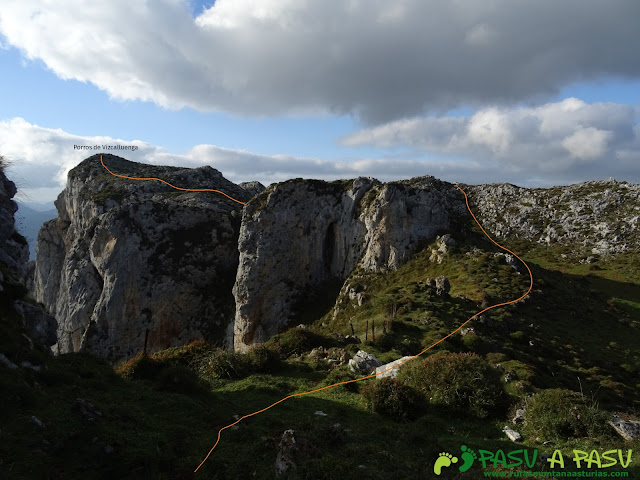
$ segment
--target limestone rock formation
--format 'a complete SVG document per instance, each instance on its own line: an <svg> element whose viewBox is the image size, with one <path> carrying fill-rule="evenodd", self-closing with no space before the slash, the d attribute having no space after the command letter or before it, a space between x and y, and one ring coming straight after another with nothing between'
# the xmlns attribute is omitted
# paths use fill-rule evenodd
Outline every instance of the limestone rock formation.
<svg viewBox="0 0 640 480"><path fill-rule="evenodd" d="M5 294L2 300L8 302L21 319L22 323L29 334L29 341L33 346L33 340L47 346L54 344L56 340L55 334L57 326L56 319L44 312L40 306L29 302L25 295L26 289L24 285L29 255L29 249L26 239L16 231L14 214L17 210L17 205L12 199L17 191L15 184L6 177L4 173L0 168L0 295Z"/></svg>
<svg viewBox="0 0 640 480"><path fill-rule="evenodd" d="M452 218L466 210L462 198L454 186L430 177L383 184L371 178L329 182L297 179L275 185L253 199L244 210L239 241L240 263L234 287L236 306L234 341L236 349L242 350L253 343L262 342L281 330L293 320L299 305L308 301L314 292L336 283L340 285L356 268L378 272L396 269L405 263L424 243L452 227Z"/></svg>
<svg viewBox="0 0 640 480"><path fill-rule="evenodd" d="M105 162L114 172L134 177L159 177L177 186L218 189L247 204L243 206L215 192L178 192L159 182L116 179L103 169L97 156L89 158L70 172L67 186L57 200L58 218L45 224L38 236L37 259L29 282L32 293L59 320L57 351L88 350L112 360L130 356L142 349L147 328L150 351L202 338L223 341L241 351L305 320L300 314L321 299L352 298L352 309L370 301L362 287L358 288L358 276L397 270L417 252L434 241L430 261L439 264L463 239L471 224L462 193L453 185L428 176L384 184L370 177L330 182L296 179L265 187L256 181L235 185L211 167L192 169L143 165L105 154ZM548 189L525 189L506 184L471 186L462 185L487 231L498 239L507 235L547 244L562 242L580 244L590 252L584 262L594 262L594 255L621 252L638 242L638 215L639 185L604 180ZM432 281L439 294L446 295L451 287L445 277ZM505 261L515 269L521 268L516 258L505 254ZM17 241L2 235L8 253ZM334 314L342 307L336 301Z"/></svg>
<svg viewBox="0 0 640 480"><path fill-rule="evenodd" d="M237 185L242 188L246 191L252 196L256 195L263 192L265 190L265 186L259 182L255 181L248 182L242 182Z"/></svg>
<svg viewBox="0 0 640 480"><path fill-rule="evenodd" d="M640 213L638 206L640 199L640 185L608 179L546 189L527 189L508 184L482 185L465 187L472 203L485 228L499 238L510 237L521 238L547 245L565 243L590 249L593 254L614 254L626 251L640 242Z"/></svg>
<svg viewBox="0 0 640 480"><path fill-rule="evenodd" d="M112 360L130 356L143 349L147 328L149 352L199 339L222 340L225 328L234 315L231 289L238 262L237 244L241 205L215 192L179 192L157 181L139 181L115 178L102 167L99 155L87 159L69 172L67 186L55 202L59 217L43 225L38 237L32 287L35 298L46 305L59 322L57 352L86 350ZM193 169L143 165L105 154L104 163L115 173L135 177L157 177L179 187L218 189L243 202L249 201L251 194L226 179L210 166Z"/></svg>
<svg viewBox="0 0 640 480"><path fill-rule="evenodd" d="M363 374L367 375L371 373L383 364L372 354L361 350L359 350L353 358L349 360L349 367L352 372L359 374Z"/></svg>
<svg viewBox="0 0 640 480"><path fill-rule="evenodd" d="M613 427L616 432L626 440L631 441L635 440L640 437L640 422L636 421L622 419L614 415L609 424Z"/></svg>
<svg viewBox="0 0 640 480"><path fill-rule="evenodd" d="M26 241L23 236L16 231L14 215L18 208L16 203L12 199L17 192L15 184L6 177L4 173L0 170L0 262L17 274L18 279L23 279L26 272L26 267L28 260L28 246ZM0 282L5 280L0 276Z"/></svg>
<svg viewBox="0 0 640 480"><path fill-rule="evenodd" d="M400 369L406 364L402 363L413 357L409 356L404 356L399 359L377 367L375 370L375 372L379 381L383 378L397 378ZM397 365L404 364L401 366Z"/></svg>

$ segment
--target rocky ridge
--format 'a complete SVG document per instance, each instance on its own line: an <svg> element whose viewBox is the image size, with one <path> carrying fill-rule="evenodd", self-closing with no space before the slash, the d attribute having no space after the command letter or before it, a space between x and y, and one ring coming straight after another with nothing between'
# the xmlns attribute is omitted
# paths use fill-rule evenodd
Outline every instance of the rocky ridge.
<svg viewBox="0 0 640 480"><path fill-rule="evenodd" d="M242 351L299 322L299 313L327 290L334 298L347 295L357 298L360 306L366 301L366 294L350 284L360 273L382 273L399 268L424 246L439 238L430 260L437 264L453 243L452 237L469 228L469 218L462 194L454 185L428 176L384 184L370 177L330 182L294 179L265 188L256 181L235 185L209 166L195 169L143 165L105 154L105 162L114 172L136 177L160 177L175 185L218 189L248 204L244 207L216 193L180 193L161 183L115 179L101 168L98 156L90 157L70 172L67 186L56 202L60 216L43 227L38 238L38 258L31 274L33 293L59 320L57 351L88 350L110 359L129 357L144 347L145 332L149 329L148 346L151 351L201 338L227 343ZM548 189L526 189L506 184L471 186L461 185L469 195L470 204L489 232L499 238L507 236L548 244L556 242L581 245L593 253L614 254L638 246L639 185L609 180Z"/></svg>
<svg viewBox="0 0 640 480"><path fill-rule="evenodd" d="M546 245L558 243L579 246L595 255L618 254L637 247L640 243L640 185L611 179L579 183L574 185L544 189L527 189L508 184L481 185L468 187L468 193L485 227L499 238L511 237L524 239Z"/></svg>

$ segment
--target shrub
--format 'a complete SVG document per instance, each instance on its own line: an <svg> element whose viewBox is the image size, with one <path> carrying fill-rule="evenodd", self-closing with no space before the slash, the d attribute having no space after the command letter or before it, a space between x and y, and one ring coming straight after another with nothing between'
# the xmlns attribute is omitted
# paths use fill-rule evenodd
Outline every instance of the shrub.
<svg viewBox="0 0 640 480"><path fill-rule="evenodd" d="M540 437L544 439L561 439L582 437L586 436L593 437L605 435L609 432L608 422L609 416L606 412L599 410L595 405L586 403L584 396L578 393L563 389L547 389L539 392L528 399L525 405L525 419L523 428L526 434L532 437Z"/></svg>
<svg viewBox="0 0 640 480"><path fill-rule="evenodd" d="M196 340L188 344L176 347L171 347L153 354L152 357L157 360L164 361L172 365L195 366L200 362L200 360L216 348L202 340Z"/></svg>
<svg viewBox="0 0 640 480"><path fill-rule="evenodd" d="M271 346L277 350L282 355L286 357L296 354L300 354L310 350L323 344L323 337L304 328L299 328L295 327L284 332L274 337L266 345Z"/></svg>
<svg viewBox="0 0 640 480"><path fill-rule="evenodd" d="M438 353L428 357L421 362L412 362L399 372L399 379L423 394L430 403L450 407L467 411L476 416L483 418L505 406L506 396L498 373L481 357L475 354L463 353Z"/></svg>
<svg viewBox="0 0 640 480"><path fill-rule="evenodd" d="M361 388L361 392L367 404L371 410L382 415L388 416L396 420L413 420L419 417L423 412L423 400L420 396L414 389L395 379L391 378L385 378L369 382Z"/></svg>
<svg viewBox="0 0 640 480"><path fill-rule="evenodd" d="M391 350L395 347L396 341L392 335L388 334L381 334L376 340L373 344L378 349L382 352L386 352Z"/></svg>
<svg viewBox="0 0 640 480"><path fill-rule="evenodd" d="M270 348L264 345L258 345L248 351L246 355L246 363L251 372L264 373L272 373L280 369L281 363L279 353L272 348Z"/></svg>
<svg viewBox="0 0 640 480"><path fill-rule="evenodd" d="M354 380L357 377L346 367L341 367L333 370L328 374L323 383L323 385L332 385L338 383ZM361 382L354 382L335 387L343 389L347 391L357 393L359 390Z"/></svg>
<svg viewBox="0 0 640 480"><path fill-rule="evenodd" d="M200 368L200 372L205 378L210 377L219 379L226 378L232 379L235 378L240 378L246 375L247 371L247 365L243 354L223 349L214 349L201 361Z"/></svg>
<svg viewBox="0 0 640 480"><path fill-rule="evenodd" d="M144 379L151 380L156 378L159 373L164 367L163 363L143 354L144 353L140 352L130 359L115 371L123 377L129 379Z"/></svg>

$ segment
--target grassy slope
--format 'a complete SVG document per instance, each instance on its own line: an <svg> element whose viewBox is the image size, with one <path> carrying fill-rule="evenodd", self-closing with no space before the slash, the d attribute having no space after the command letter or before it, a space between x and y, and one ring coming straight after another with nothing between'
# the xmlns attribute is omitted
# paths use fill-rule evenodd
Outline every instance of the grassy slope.
<svg viewBox="0 0 640 480"><path fill-rule="evenodd" d="M48 369L42 373L1 369L0 390L7 393L2 414L1 468L12 478L118 478L187 478L215 440L217 429L233 421L233 415L244 414L264 407L293 392L303 391L322 385L328 371L325 364L294 356L275 375L255 374L231 381L202 376L199 385L177 383L175 389L159 374L146 379L125 379L104 362L84 354L70 354L47 360ZM536 292L529 301L514 308L505 307L484 315L488 322L483 326L473 320L476 335L453 336L433 350L477 351L516 377L507 386L513 400L542 388L560 387L583 392L607 409L634 412L639 402L637 381L640 284L631 265L635 258L599 262L599 269L562 263L549 250L538 251L534 248L522 254L533 269ZM457 451L461 443L491 450L515 448L500 431L506 419L480 420L434 407L413 423L400 423L370 412L359 394L338 387L300 399L292 399L223 433L223 441L195 478L268 478L272 475L279 437L285 429L294 428L302 450L294 478L421 478L427 475L439 451ZM471 238L437 264L429 261L429 247L396 272L381 276L363 275L356 280L367 287L368 299L361 308L349 307L332 322L329 315L313 324L311 329L327 336L321 342L330 346L329 332L350 333L349 320L363 339L365 320L377 320L377 341L364 347L386 361L415 352L441 338L478 310L484 292L494 302L516 298L527 288L527 279L487 251L467 255ZM543 447L530 438L524 444L550 453L554 448L631 448L613 435L609 438L571 439L559 445ZM422 283L427 276L447 275L452 283L451 297L439 297ZM77 397L92 402L103 415L94 424L86 422L72 407ZM399 306L390 334L381 335L390 302ZM41 354L28 353L25 348L13 351L13 361L31 355L34 362L43 360ZM16 320L3 315L5 338L20 333L7 327ZM30 421L33 414L47 425L42 429ZM197 365L199 353L183 365ZM326 412L328 417L313 415L317 409ZM346 431L330 428L339 422Z"/></svg>

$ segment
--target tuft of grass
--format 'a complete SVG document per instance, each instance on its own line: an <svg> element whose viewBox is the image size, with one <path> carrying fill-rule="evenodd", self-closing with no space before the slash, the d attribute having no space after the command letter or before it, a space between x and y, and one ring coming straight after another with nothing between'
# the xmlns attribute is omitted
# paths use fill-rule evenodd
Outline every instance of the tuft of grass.
<svg viewBox="0 0 640 480"><path fill-rule="evenodd" d="M332 340L313 332L309 329L295 327L273 337L265 343L265 345L276 350L284 357L288 357L292 355L299 355L321 346L331 346Z"/></svg>
<svg viewBox="0 0 640 480"><path fill-rule="evenodd" d="M608 422L610 415L598 409L596 405L588 402L582 394L564 389L549 389L538 392L525 402L525 413L524 432L532 438L540 438L546 440L565 440L570 438L591 437L609 437L611 432Z"/></svg>

